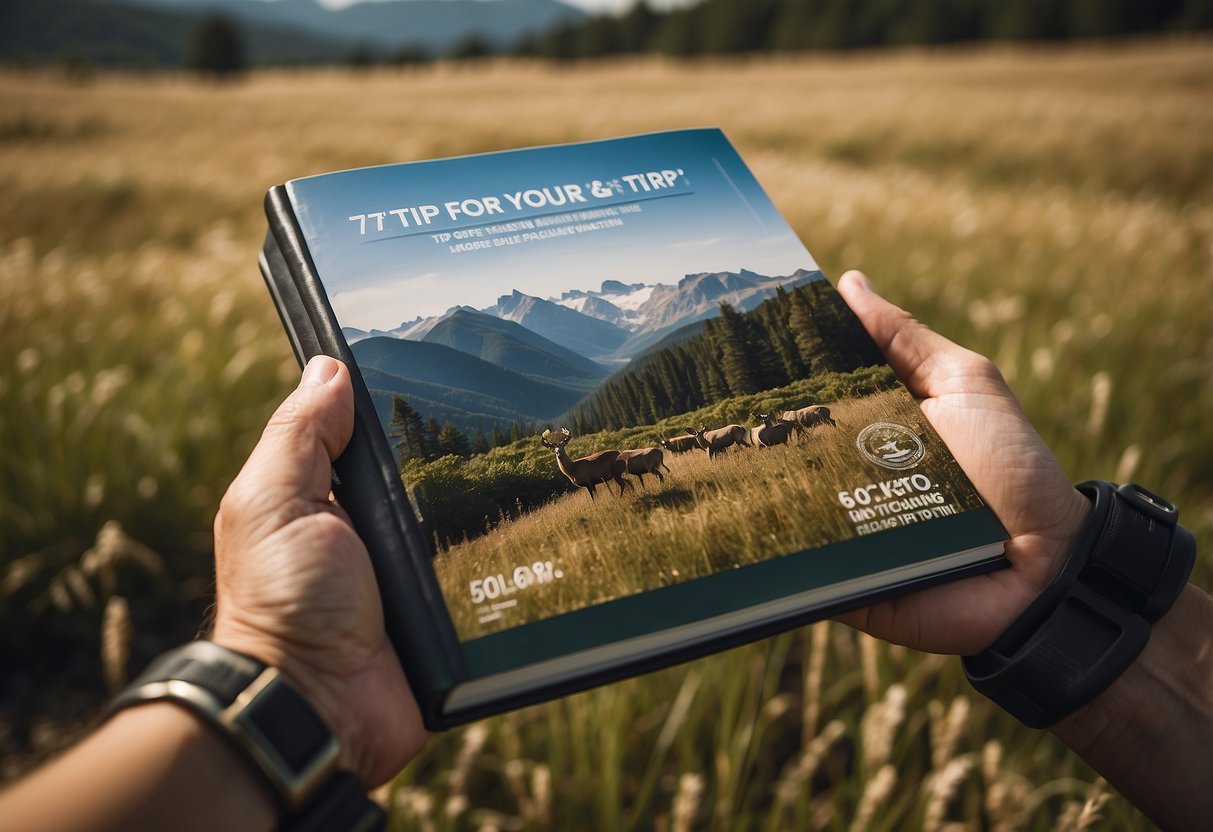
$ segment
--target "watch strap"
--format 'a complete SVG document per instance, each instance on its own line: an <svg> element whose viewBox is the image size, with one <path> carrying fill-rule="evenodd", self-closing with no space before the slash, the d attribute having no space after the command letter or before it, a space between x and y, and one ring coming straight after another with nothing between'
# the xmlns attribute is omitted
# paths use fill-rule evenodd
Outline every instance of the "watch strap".
<svg viewBox="0 0 1213 832"><path fill-rule="evenodd" d="M280 802L287 808L299 808L335 768L340 746L319 715L278 670L248 656L207 641L195 641L160 656L111 703L106 715L142 702L170 699L192 710L239 747L268 782Z"/></svg>
<svg viewBox="0 0 1213 832"><path fill-rule="evenodd" d="M962 658L966 675L975 688L1031 727L1042 728L1053 724L1102 693L1136 658L1148 642L1151 627L1171 606L1187 580L1195 560L1195 541L1190 532L1179 524L1176 506L1134 484L1118 486L1102 481L1087 481L1076 486L1093 504L1091 516L1061 572L990 647L978 655Z"/></svg>
<svg viewBox="0 0 1213 832"><path fill-rule="evenodd" d="M195 641L160 656L111 702L105 713L106 718L125 708L152 701L172 701L194 712L238 748L270 787L285 815L280 828L305 832L383 829L386 821L382 810L368 799L356 775L336 768L340 745L317 712L275 667L208 641Z"/></svg>
<svg viewBox="0 0 1213 832"><path fill-rule="evenodd" d="M324 785L303 810L290 814L283 818L278 828L279 832L378 832L387 828L386 814L380 806L367 798L360 780L351 772L339 769Z"/></svg>

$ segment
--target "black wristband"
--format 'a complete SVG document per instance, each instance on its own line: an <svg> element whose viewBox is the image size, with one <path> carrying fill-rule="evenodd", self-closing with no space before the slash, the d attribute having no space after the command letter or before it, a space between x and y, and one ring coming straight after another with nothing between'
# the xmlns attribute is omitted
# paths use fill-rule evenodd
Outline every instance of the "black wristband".
<svg viewBox="0 0 1213 832"><path fill-rule="evenodd" d="M342 832L346 830L375 830L385 828L383 811L367 798L356 775L336 768L339 746L326 724L301 694L277 670L249 656L206 641L195 641L157 657L140 676L111 702L104 714L104 719L125 708L153 701L171 701L195 713L240 751L252 770L264 779L284 813L281 829L296 832Z"/></svg>
<svg viewBox="0 0 1213 832"><path fill-rule="evenodd" d="M975 688L1032 728L1048 727L1102 693L1136 658L1148 642L1150 627L1171 607L1187 580L1195 561L1195 540L1189 531L1178 524L1178 510L1170 503L1134 484L1117 486L1104 481L1086 481L1076 488L1094 503L1091 518L1058 576L1003 634L981 654L962 658L966 675Z"/></svg>
<svg viewBox="0 0 1213 832"><path fill-rule="evenodd" d="M386 829L386 816L382 808L367 797L357 776L347 770L338 770L302 810L282 818L277 832L379 832Z"/></svg>

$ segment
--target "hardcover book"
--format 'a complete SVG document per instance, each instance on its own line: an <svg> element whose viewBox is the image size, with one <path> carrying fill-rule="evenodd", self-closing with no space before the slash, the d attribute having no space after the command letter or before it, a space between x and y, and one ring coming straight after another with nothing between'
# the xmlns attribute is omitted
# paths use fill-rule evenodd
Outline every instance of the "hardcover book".
<svg viewBox="0 0 1213 832"><path fill-rule="evenodd" d="M293 180L267 193L268 230L260 266L298 358L328 353L348 364L354 379L356 422L352 443L334 464L334 491L369 550L383 599L386 624L430 729L441 728L706 654L921 587L1000 567L1006 533L855 318L719 129L699 129L345 171Z"/></svg>

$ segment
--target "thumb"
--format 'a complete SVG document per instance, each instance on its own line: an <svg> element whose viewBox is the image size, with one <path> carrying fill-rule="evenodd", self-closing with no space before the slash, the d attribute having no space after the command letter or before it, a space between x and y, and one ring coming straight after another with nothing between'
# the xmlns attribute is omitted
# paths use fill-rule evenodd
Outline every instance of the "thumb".
<svg viewBox="0 0 1213 832"><path fill-rule="evenodd" d="M305 367L299 385L277 409L233 486L250 492L259 491L262 497L274 497L284 501L295 497L327 502L331 481L331 463L348 444L353 428L353 395L349 370L339 361L327 356L315 356Z"/></svg>
<svg viewBox="0 0 1213 832"><path fill-rule="evenodd" d="M873 290L866 276L861 272L852 270L843 274L839 281L838 290L848 305L860 320L888 362L914 395L921 397L930 395L930 360L948 356L958 357L969 352L921 323L909 313L886 300Z"/></svg>

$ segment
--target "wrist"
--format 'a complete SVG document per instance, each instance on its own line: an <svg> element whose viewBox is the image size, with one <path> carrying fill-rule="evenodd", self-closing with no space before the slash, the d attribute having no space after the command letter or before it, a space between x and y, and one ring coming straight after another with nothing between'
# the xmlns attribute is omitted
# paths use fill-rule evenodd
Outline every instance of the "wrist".
<svg viewBox="0 0 1213 832"><path fill-rule="evenodd" d="M1051 728L1053 733L1163 828L1199 828L1213 812L1213 794L1207 789L1208 749L1213 747L1213 598L1192 584L1186 584L1170 610L1153 627L1149 641L1139 657L1102 693ZM1195 748L1196 758L1184 759L1184 749Z"/></svg>
<svg viewBox="0 0 1213 832"><path fill-rule="evenodd" d="M102 730L110 735L102 738L102 743L111 743L124 754L129 754L133 745L146 746L146 757L173 751L169 777L154 782L156 795L145 794L140 812L152 809L162 822L149 824L160 828L191 829L270 830L276 826L278 809L270 788L240 754L197 715L168 702L154 702L116 714ZM176 786L187 781L193 788L187 789Z"/></svg>
<svg viewBox="0 0 1213 832"><path fill-rule="evenodd" d="M177 832L200 832L219 829L234 832L267 832L275 828L277 808L270 789L234 749L192 712L166 702L152 702L118 713L80 743L44 767L4 790L0 815L4 829L85 830L171 829Z"/></svg>

